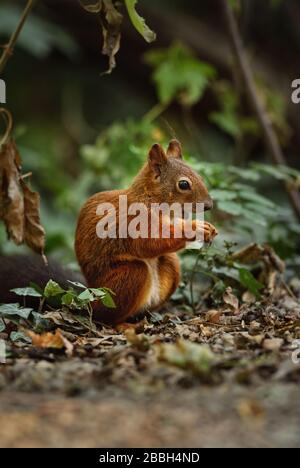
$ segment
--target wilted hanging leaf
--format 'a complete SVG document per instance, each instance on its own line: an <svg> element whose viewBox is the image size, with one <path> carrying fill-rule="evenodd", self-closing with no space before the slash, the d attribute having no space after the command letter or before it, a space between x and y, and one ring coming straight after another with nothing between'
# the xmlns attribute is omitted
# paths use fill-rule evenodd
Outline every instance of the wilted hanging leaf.
<svg viewBox="0 0 300 468"><path fill-rule="evenodd" d="M90 0L79 0L79 2L83 8L87 11L91 13L100 13L102 6L102 0L94 0L93 2Z"/></svg>
<svg viewBox="0 0 300 468"><path fill-rule="evenodd" d="M84 9L91 13L98 14L100 18L102 26L103 41L102 52L105 55L109 57L109 65L108 70L104 73L108 74L112 72L116 65L115 57L120 48L121 32L121 27L123 19L123 15L118 11L115 0L79 0L79 2Z"/></svg>
<svg viewBox="0 0 300 468"><path fill-rule="evenodd" d="M136 29L144 38L148 43L155 41L156 37L156 35L147 25L144 18L143 18L137 13L136 8L137 0L125 0L125 4L127 8L128 14L133 25Z"/></svg>
<svg viewBox="0 0 300 468"><path fill-rule="evenodd" d="M80 5L87 11L99 15L102 25L103 42L102 53L109 57L109 65L108 69L105 73L110 74L116 65L116 60L115 58L120 48L121 34L121 27L123 20L123 16L118 9L120 2L113 0L79 0ZM133 25L136 29L144 38L147 42L151 42L156 39L156 35L146 24L144 19L137 13L136 8L137 0L125 0L125 3L129 17Z"/></svg>
<svg viewBox="0 0 300 468"><path fill-rule="evenodd" d="M21 186L23 191L24 197L24 240L27 246L37 253L42 254L44 253L45 243L45 231L41 224L39 210L40 212L40 197L38 193L33 191L27 186L23 180L21 180Z"/></svg>
<svg viewBox="0 0 300 468"><path fill-rule="evenodd" d="M14 141L10 138L0 149L0 217L5 223L8 235L17 245L23 243L24 237L24 203L22 190L20 184L20 173L21 159Z"/></svg>
<svg viewBox="0 0 300 468"><path fill-rule="evenodd" d="M40 223L39 209L40 207L40 199L38 194L30 190L22 178L21 171L21 158L14 140L10 136L12 125L12 118L10 113L4 109L0 109L0 113L3 114L7 124L5 135L1 141L0 148L0 217L4 222L6 226L8 237L18 245L25 243L37 253L43 254L45 242L45 232Z"/></svg>
<svg viewBox="0 0 300 468"><path fill-rule="evenodd" d="M101 13L103 32L103 43L102 54L109 56L109 67L106 73L108 74L112 72L116 65L115 57L120 48L121 32L121 28L123 17L121 13L117 9L114 5L113 0L103 0L103 8Z"/></svg>

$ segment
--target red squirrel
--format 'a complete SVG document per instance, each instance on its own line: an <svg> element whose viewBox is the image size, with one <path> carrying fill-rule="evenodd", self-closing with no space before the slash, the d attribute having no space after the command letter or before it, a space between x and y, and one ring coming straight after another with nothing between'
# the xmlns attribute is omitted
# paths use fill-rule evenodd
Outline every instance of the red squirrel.
<svg viewBox="0 0 300 468"><path fill-rule="evenodd" d="M127 190L118 190L96 193L84 205L79 216L76 233L75 250L80 267L89 287L107 287L115 293L116 308L108 309L100 301L93 304L94 316L97 320L114 325L118 325L143 311L158 309L167 301L178 287L180 280L180 267L177 252L185 248L187 242L196 239L189 236L191 232L202 232L205 242L211 242L218 233L210 223L193 220L181 220L186 235L178 238L174 235L174 228L170 220L171 238L98 238L97 227L102 215L96 215L99 205L109 203L114 207L118 216L120 195L126 196L129 204L138 202L144 204L150 212L153 203L179 203L182 207L186 203L191 203L193 207L198 203L203 203L205 211L211 209L213 204L202 178L197 174L183 161L181 145L177 140L171 140L166 153L160 144L154 144L150 150L147 161ZM161 217L159 222L162 224L166 221ZM116 222L119 229L119 220L117 215Z"/></svg>

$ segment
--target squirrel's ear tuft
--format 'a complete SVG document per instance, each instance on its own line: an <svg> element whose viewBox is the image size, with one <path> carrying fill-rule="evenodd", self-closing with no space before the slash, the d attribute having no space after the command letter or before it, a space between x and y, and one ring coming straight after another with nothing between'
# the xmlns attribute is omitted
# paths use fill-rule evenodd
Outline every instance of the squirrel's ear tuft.
<svg viewBox="0 0 300 468"><path fill-rule="evenodd" d="M167 156L170 157L180 159L182 159L182 149L181 145L179 141L175 139L174 139L170 141L167 152Z"/></svg>
<svg viewBox="0 0 300 468"><path fill-rule="evenodd" d="M148 159L149 164L154 173L158 176L161 174L162 167L166 164L167 160L167 157L164 150L160 144L154 144L150 150L149 154Z"/></svg>

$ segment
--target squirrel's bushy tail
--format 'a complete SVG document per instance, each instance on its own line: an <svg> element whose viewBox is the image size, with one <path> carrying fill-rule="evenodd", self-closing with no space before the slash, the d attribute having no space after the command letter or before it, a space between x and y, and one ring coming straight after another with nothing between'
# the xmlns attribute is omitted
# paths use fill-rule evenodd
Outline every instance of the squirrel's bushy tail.
<svg viewBox="0 0 300 468"><path fill-rule="evenodd" d="M62 288L66 289L70 287L69 281L78 281L85 283L84 279L80 274L64 268L55 261L50 260L47 266L39 255L13 255L11 256L0 256L0 304L20 302L20 297L10 291L16 288L23 288L27 287L33 282L43 289L50 279L58 283ZM26 306L35 307L39 305L39 299L31 298L26 298Z"/></svg>

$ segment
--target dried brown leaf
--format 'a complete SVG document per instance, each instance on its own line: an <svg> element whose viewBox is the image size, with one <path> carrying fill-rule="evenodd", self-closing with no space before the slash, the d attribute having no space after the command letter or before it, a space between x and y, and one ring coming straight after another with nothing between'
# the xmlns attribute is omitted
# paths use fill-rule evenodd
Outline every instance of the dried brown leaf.
<svg viewBox="0 0 300 468"><path fill-rule="evenodd" d="M23 243L24 237L24 203L22 191L20 184L20 173L21 159L15 143L13 139L9 139L7 143L2 146L0 150L0 217L5 223L8 235L17 245Z"/></svg>
<svg viewBox="0 0 300 468"><path fill-rule="evenodd" d="M220 318L223 312L220 310L209 310L206 314L206 321L216 324L220 323Z"/></svg>
<svg viewBox="0 0 300 468"><path fill-rule="evenodd" d="M223 297L224 302L233 310L235 314L238 314L239 312L239 301L237 297L233 294L232 289L230 286L229 288L227 288L225 293Z"/></svg>
<svg viewBox="0 0 300 468"><path fill-rule="evenodd" d="M100 13L102 6L102 0L93 0L95 1L89 0L79 0L80 5L87 11L91 13Z"/></svg>
<svg viewBox="0 0 300 468"><path fill-rule="evenodd" d="M271 339L265 339L263 343L263 348L266 350L275 352L279 351L284 343L284 340L279 338L275 338Z"/></svg>
<svg viewBox="0 0 300 468"><path fill-rule="evenodd" d="M40 197L38 193L33 191L27 186L23 180L21 180L21 184L24 196L24 216L25 220L24 239L25 243L34 251L37 253L42 254L44 253L45 241L45 231L41 224L39 210L40 212Z"/></svg>
<svg viewBox="0 0 300 468"><path fill-rule="evenodd" d="M28 336L32 339L32 343L34 347L35 346L39 348L48 348L61 349L65 348L65 340L62 335L60 329L56 329L55 334L49 332L41 334L42 335L37 334L32 331L27 331Z"/></svg>
<svg viewBox="0 0 300 468"><path fill-rule="evenodd" d="M32 345L39 348L56 349L65 349L66 354L70 357L73 355L74 346L62 333L60 329L56 329L54 334L49 332L41 334L37 334L32 331L28 330L27 335L32 339Z"/></svg>
<svg viewBox="0 0 300 468"><path fill-rule="evenodd" d="M115 57L118 52L120 48L121 32L121 27L123 19L123 15L118 11L114 4L112 0L103 0L103 8L101 13L103 33L103 44L102 53L109 57L109 67L105 74L110 74L116 65Z"/></svg>

